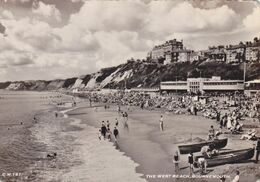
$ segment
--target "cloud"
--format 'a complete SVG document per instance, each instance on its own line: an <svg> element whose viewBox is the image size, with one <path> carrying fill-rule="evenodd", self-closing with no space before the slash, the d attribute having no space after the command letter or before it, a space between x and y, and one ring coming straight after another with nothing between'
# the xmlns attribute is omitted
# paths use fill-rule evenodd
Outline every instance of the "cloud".
<svg viewBox="0 0 260 182"><path fill-rule="evenodd" d="M226 6L222 6L215 9L204 9L194 8L190 3L186 2L180 3L169 8L163 6L167 6L167 4L160 5L163 11L158 11L155 6L153 1L150 5L151 6L151 10L148 17L148 22L147 26L150 31L157 33L169 34L175 32L187 33L198 32L198 31L202 33L209 32L225 32L234 30L237 26L238 21L238 17L236 13L231 9Z"/></svg>
<svg viewBox="0 0 260 182"><path fill-rule="evenodd" d="M34 60L33 62L34 57L33 54L29 53L26 53L22 52L18 53L14 51L5 51L0 54L0 65L4 65L6 67L14 67L25 66L29 65L34 64Z"/></svg>
<svg viewBox="0 0 260 182"><path fill-rule="evenodd" d="M259 7L255 7L251 15L250 13L243 21L243 23L246 29L248 29L252 31L258 31L259 33L260 29L260 23L259 25L260 16L260 7L258 6Z"/></svg>
<svg viewBox="0 0 260 182"><path fill-rule="evenodd" d="M57 20L57 21L61 21L61 14L59 10L55 7L55 5L50 4L46 4L40 1L35 0L32 5L32 12L37 15L41 16L45 18L53 18Z"/></svg>
<svg viewBox="0 0 260 182"><path fill-rule="evenodd" d="M16 12L10 8L10 11L5 10L0 14L1 18L0 33L2 24L2 32L8 31L8 37L0 37L0 69L1 73L6 73L6 77L1 75L1 79L33 79L50 79L60 77L65 78L94 72L104 67L117 65L124 62L131 57L138 58L144 58L154 45L162 43L166 40L174 38L183 39L186 47L196 49L206 49L208 45L212 45L236 43L243 38L243 40L254 34L259 33L258 21L260 12L259 7L254 9L254 11L243 20L241 16L229 6L223 4L218 2L207 3L207 8L200 8L201 4L194 5L188 1L143 1L139 0L133 1L128 0L124 1L82 1L82 7L68 18L68 21L61 20L61 16L65 11L60 4L43 0L41 1L34 1L31 11L25 16L17 16ZM14 71L18 76L12 76ZM80 0L71 0L79 2Z"/></svg>
<svg viewBox="0 0 260 182"><path fill-rule="evenodd" d="M143 18L147 10L144 4L138 1L86 1L82 7L79 12L71 16L70 22L81 28L86 29L92 31L108 31L112 30L116 31L129 30L136 30L142 28L143 24Z"/></svg>

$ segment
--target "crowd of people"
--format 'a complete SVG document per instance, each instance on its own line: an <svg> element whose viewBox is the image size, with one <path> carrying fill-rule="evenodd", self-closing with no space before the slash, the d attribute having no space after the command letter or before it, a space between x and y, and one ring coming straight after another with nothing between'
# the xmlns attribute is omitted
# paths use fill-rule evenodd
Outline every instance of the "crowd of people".
<svg viewBox="0 0 260 182"><path fill-rule="evenodd" d="M242 94L237 94L235 95L230 93L226 94L221 94L213 93L205 95L203 97L186 94L177 95L163 94L152 94L136 92L129 92L117 91L119 92L106 93L102 93L94 92L84 93L84 97L87 97L91 102L100 102L108 104L116 104L119 106L127 106L128 108L132 106L140 107L142 109L149 109L151 110L159 108L163 109L168 112L173 112L176 114L187 114L196 115L199 113L205 117L216 120L220 126L220 128L225 128L232 132L238 132L242 130L242 125L238 122L242 119L247 117L249 118L253 118L253 121L260 122L260 100L258 97L250 98Z"/></svg>
<svg viewBox="0 0 260 182"><path fill-rule="evenodd" d="M260 122L260 101L259 97L248 97L242 94L219 94L215 93L202 96L197 96L186 94L179 95L161 94L151 94L136 92L127 92L119 91L108 93L94 92L84 93L84 97L89 99L91 104L94 102L104 103L106 109L112 104L116 105L118 113L122 114L125 125L124 127L127 127L128 113L121 110L121 106L125 106L127 112L132 107L140 107L140 109L147 109L151 110L158 109L162 109L166 112L172 112L176 114L180 114L199 115L216 121L219 126L219 129L215 129L212 125L209 131L208 140L216 139L218 135L225 131L235 134L242 134L240 139L257 140L257 132L254 128L244 133L242 121L251 118L250 120L257 123ZM202 173L207 173L207 163L206 159L219 152L210 146L206 146L201 148L201 153L203 157L199 158L196 162ZM111 141L112 136L109 120L106 124L103 120L99 134L99 138L107 139ZM193 174L195 161L192 152L188 156L188 162L190 169L190 174ZM175 165L175 172L178 173L179 169L179 163L180 159L177 151L173 156L173 161ZM118 126L118 121L116 118L115 126L113 132L114 139L117 141L119 135ZM159 127L162 132L164 130L163 117L162 114L159 120ZM259 139L258 141L256 162L258 160L260 146Z"/></svg>

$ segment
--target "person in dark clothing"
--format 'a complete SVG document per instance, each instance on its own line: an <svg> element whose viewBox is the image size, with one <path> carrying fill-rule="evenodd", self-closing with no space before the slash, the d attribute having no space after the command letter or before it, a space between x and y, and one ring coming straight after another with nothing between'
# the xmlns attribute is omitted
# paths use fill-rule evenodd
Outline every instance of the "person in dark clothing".
<svg viewBox="0 0 260 182"><path fill-rule="evenodd" d="M116 119L116 123L115 124L117 128L119 123L117 117Z"/></svg>
<svg viewBox="0 0 260 182"><path fill-rule="evenodd" d="M194 106L194 114L197 115L197 112L198 110L196 106Z"/></svg>
<svg viewBox="0 0 260 182"><path fill-rule="evenodd" d="M217 114L216 119L218 123L220 120L220 112L217 112Z"/></svg>
<svg viewBox="0 0 260 182"><path fill-rule="evenodd" d="M107 136L108 140L111 141L111 132L109 127L108 126L107 131L108 135Z"/></svg>
<svg viewBox="0 0 260 182"><path fill-rule="evenodd" d="M190 177L193 173L194 169L193 170L194 166L193 168L194 160L194 158L192 153L191 152L188 156L188 160L190 171Z"/></svg>
<svg viewBox="0 0 260 182"><path fill-rule="evenodd" d="M260 139L258 138L256 145L256 158L255 163L258 163L258 159L259 161L258 157L259 159L260 149Z"/></svg>
<svg viewBox="0 0 260 182"><path fill-rule="evenodd" d="M175 166L175 174L178 174L179 172L179 159L180 161L178 151L176 151L173 157L173 162Z"/></svg>
<svg viewBox="0 0 260 182"><path fill-rule="evenodd" d="M101 133L104 138L104 141L106 136L107 130L107 129L105 125L103 124L102 123L101 132Z"/></svg>
<svg viewBox="0 0 260 182"><path fill-rule="evenodd" d="M145 108L144 107L144 103L142 101L141 105L141 109Z"/></svg>
<svg viewBox="0 0 260 182"><path fill-rule="evenodd" d="M113 132L116 140L117 140L119 133L118 129L115 127Z"/></svg>
<svg viewBox="0 0 260 182"><path fill-rule="evenodd" d="M221 130L224 126L224 121L223 117L220 121L220 128Z"/></svg>

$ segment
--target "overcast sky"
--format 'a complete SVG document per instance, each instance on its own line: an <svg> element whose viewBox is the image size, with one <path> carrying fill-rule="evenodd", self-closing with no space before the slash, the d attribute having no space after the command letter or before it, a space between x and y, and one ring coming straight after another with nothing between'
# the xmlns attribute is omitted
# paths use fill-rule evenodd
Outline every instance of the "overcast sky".
<svg viewBox="0 0 260 182"><path fill-rule="evenodd" d="M252 40L255 36L260 37L260 3L256 1L209 0L165 1L134 0L124 1L97 1L75 0L0 0L0 81L29 80L67 78L92 73L104 67L113 66L123 63L130 58L145 58L147 53L155 45L174 38L184 41L184 46L194 50L207 49L208 45L235 44L241 41Z"/></svg>

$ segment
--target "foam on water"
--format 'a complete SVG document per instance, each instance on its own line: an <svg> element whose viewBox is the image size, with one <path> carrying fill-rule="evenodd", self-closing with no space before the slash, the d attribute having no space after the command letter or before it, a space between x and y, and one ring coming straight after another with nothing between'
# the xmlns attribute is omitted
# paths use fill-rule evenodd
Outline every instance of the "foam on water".
<svg viewBox="0 0 260 182"><path fill-rule="evenodd" d="M64 174L63 179L67 181L78 181L101 182L122 182L120 181L129 182L143 182L147 180L141 178L141 174L136 173L135 169L138 165L123 153L116 149L112 142L101 140L98 139L98 130L95 128L84 124L80 124L81 120L72 118L73 120L72 125L79 126L85 129L84 130L71 132L77 138L75 142L78 144L76 149L72 152L76 156L80 156L81 163L83 164L72 167L69 173Z"/></svg>

